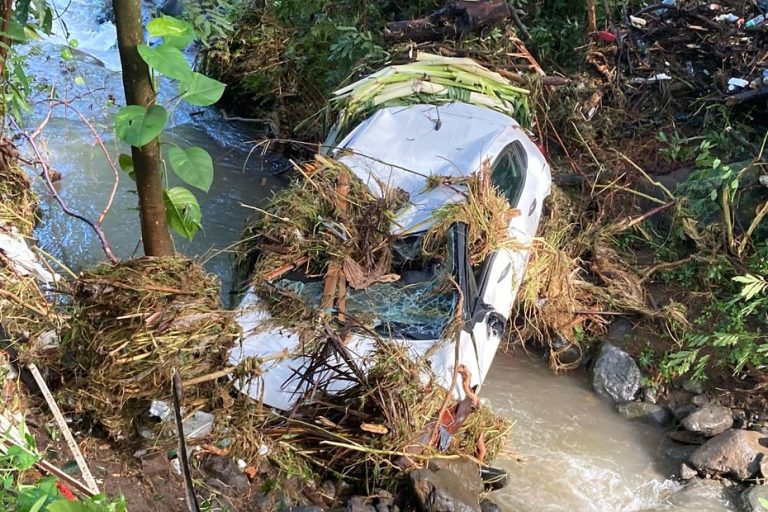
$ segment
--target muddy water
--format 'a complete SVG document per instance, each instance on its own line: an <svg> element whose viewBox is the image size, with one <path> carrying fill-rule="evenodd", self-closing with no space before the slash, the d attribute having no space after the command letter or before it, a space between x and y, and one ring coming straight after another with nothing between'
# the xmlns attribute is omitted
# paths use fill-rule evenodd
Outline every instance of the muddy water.
<svg viewBox="0 0 768 512"><path fill-rule="evenodd" d="M721 511L730 509L718 502L693 503L675 493L681 485L666 478L657 449L662 433L652 428L622 420L587 390L582 378L575 376L554 377L547 369L522 355L512 357L505 355L498 358L482 393L496 409L517 422L507 452L497 463L510 472L510 486L493 497L507 511L641 511L646 510ZM208 268L228 282L230 258L226 250L237 238L249 211L239 204L259 204L284 182L274 176L282 163L274 157L248 153L254 146L246 141L261 137L250 124L232 125L214 110L195 111L176 108L165 140L205 146L215 159L215 181L209 194L197 193L203 211L204 230L192 243L177 239L177 247L183 253L204 258ZM108 97L123 98L112 24L95 23L102 0L74 0L60 3L64 25L57 25L57 34L30 52L30 62L39 82L55 85L60 97L74 98L92 92L73 104L90 117L113 157L124 150L109 133L115 109ZM55 169L63 175L56 187L69 206L94 219L107 199L115 176L90 132L71 111L57 110L46 130L45 148ZM96 238L86 225L65 215L41 186L43 221L36 233L41 246L77 271L104 259ZM116 200L103 225L116 252L121 258L141 253L133 183L122 174ZM77 62L63 62L59 56L62 42L73 37L79 41ZM46 114L45 103L39 103L27 122L31 127ZM173 91L163 83L160 96L172 97ZM82 76L86 85L75 85L74 77Z"/></svg>
<svg viewBox="0 0 768 512"><path fill-rule="evenodd" d="M554 376L543 363L520 354L498 354L481 394L496 408L515 422L513 433L502 457L496 464L509 472L511 484L491 497L505 510L522 512L533 511L592 511L599 512L660 511L713 512L733 510L729 504L713 500L703 500L681 491L682 484L667 477L672 470L660 449L663 432L657 428L623 419L587 388L585 375L579 374Z"/></svg>

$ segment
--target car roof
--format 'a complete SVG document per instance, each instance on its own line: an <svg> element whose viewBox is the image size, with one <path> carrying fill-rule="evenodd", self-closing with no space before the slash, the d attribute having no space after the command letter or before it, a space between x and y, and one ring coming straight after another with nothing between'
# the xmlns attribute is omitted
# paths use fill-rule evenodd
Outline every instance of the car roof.
<svg viewBox="0 0 768 512"><path fill-rule="evenodd" d="M456 102L437 106L421 104L404 107L388 107L380 110L356 127L340 144L340 160L352 169L359 178L377 195L382 195L384 189L394 186L404 190L413 196L424 190L427 178L431 176L463 177L478 171L483 161L488 158L492 161L501 150L513 141L520 141L533 159L541 159L540 165L531 166L537 170L547 165L543 157L514 119L497 111L464 103Z"/></svg>

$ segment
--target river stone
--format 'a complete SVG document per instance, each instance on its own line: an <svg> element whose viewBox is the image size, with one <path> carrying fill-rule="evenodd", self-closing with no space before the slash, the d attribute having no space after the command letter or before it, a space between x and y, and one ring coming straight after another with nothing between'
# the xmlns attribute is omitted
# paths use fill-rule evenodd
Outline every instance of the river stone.
<svg viewBox="0 0 768 512"><path fill-rule="evenodd" d="M679 431L671 431L666 434L669 438L680 443L691 445L700 445L704 444L707 440L707 438L700 434L698 434L685 430L681 430Z"/></svg>
<svg viewBox="0 0 768 512"><path fill-rule="evenodd" d="M455 474L462 483L464 488L474 495L481 495L484 491L484 485L482 480L479 466L475 463L467 459L429 459L428 468L434 471L448 471Z"/></svg>
<svg viewBox="0 0 768 512"><path fill-rule="evenodd" d="M627 402L633 400L639 388L641 379L641 373L634 360L630 355L609 343L603 343L598 356L592 369L592 387L598 394L612 399L617 402Z"/></svg>
<svg viewBox="0 0 768 512"><path fill-rule="evenodd" d="M344 509L344 512L377 512L374 506L367 503L367 498L363 496L352 496L348 501Z"/></svg>
<svg viewBox="0 0 768 512"><path fill-rule="evenodd" d="M721 405L712 404L701 407L687 416L682 421L682 425L686 430L709 437L722 433L731 427L733 423L732 413L728 408Z"/></svg>
<svg viewBox="0 0 768 512"><path fill-rule="evenodd" d="M480 502L481 512L501 512L501 507L489 499L485 498Z"/></svg>
<svg viewBox="0 0 768 512"><path fill-rule="evenodd" d="M680 421L699 408L695 405L689 402L678 405L673 408L673 414L676 421Z"/></svg>
<svg viewBox="0 0 768 512"><path fill-rule="evenodd" d="M711 509L713 503L729 501L728 491L724 486L721 480L694 478L687 482L685 486L679 491L671 496L669 501L673 509L677 507L687 510L706 510Z"/></svg>
<svg viewBox="0 0 768 512"><path fill-rule="evenodd" d="M693 453L697 450L698 446L685 444L674 441L668 437L663 437L660 444L659 453L674 466L689 461Z"/></svg>
<svg viewBox="0 0 768 512"><path fill-rule="evenodd" d="M436 472L429 469L419 469L410 472L409 476L413 489L422 507L425 512L482 512L476 497L465 488L457 476L449 471L441 470Z"/></svg>
<svg viewBox="0 0 768 512"><path fill-rule="evenodd" d="M616 411L624 417L630 419L639 419L653 424L664 425L668 424L672 420L672 415L666 407L650 403L633 401L621 403L616 405Z"/></svg>
<svg viewBox="0 0 768 512"><path fill-rule="evenodd" d="M768 500L768 485L753 485L744 491L741 496L743 507L747 512L765 512L766 509L760 504L760 499Z"/></svg>
<svg viewBox="0 0 768 512"><path fill-rule="evenodd" d="M768 438L758 432L742 430L730 429L710 439L691 455L690 462L698 469L706 472L723 474L742 479L747 479L756 475L760 469L760 457L768 452Z"/></svg>
<svg viewBox="0 0 768 512"><path fill-rule="evenodd" d="M698 476L698 472L693 468L686 463L682 463L680 471L680 478L683 480L690 480Z"/></svg>

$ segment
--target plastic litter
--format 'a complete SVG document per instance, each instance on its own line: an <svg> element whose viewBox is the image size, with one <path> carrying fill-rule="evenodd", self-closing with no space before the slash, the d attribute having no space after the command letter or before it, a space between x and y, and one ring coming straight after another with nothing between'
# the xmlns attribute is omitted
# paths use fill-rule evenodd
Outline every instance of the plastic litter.
<svg viewBox="0 0 768 512"><path fill-rule="evenodd" d="M715 21L720 22L726 21L730 23L732 23L737 22L740 18L740 17L736 15L731 13L732 14L722 14L715 17Z"/></svg>
<svg viewBox="0 0 768 512"><path fill-rule="evenodd" d="M37 255L31 251L23 236L12 227L10 229L0 226L0 250L10 262L10 267L18 274L22 276L32 276L42 283L47 284L56 282L60 277L56 274L52 273L42 266Z"/></svg>
<svg viewBox="0 0 768 512"><path fill-rule="evenodd" d="M743 88L749 85L749 81L741 78L734 78L729 79L728 84L728 90L733 91L739 88Z"/></svg>
<svg viewBox="0 0 768 512"><path fill-rule="evenodd" d="M629 17L631 25L637 28L644 28L647 24L647 20L638 17L632 16L630 15Z"/></svg>
<svg viewBox="0 0 768 512"><path fill-rule="evenodd" d="M158 418L162 421L167 421L170 417L171 409L168 403L163 401L156 400L152 400L149 410L150 415Z"/></svg>
<svg viewBox="0 0 768 512"><path fill-rule="evenodd" d="M765 22L765 16L761 14L747 21L744 25L745 28L754 28L760 25Z"/></svg>
<svg viewBox="0 0 768 512"><path fill-rule="evenodd" d="M183 421L184 438L195 439L204 437L212 432L215 417L211 414L203 411L197 411L189 418Z"/></svg>

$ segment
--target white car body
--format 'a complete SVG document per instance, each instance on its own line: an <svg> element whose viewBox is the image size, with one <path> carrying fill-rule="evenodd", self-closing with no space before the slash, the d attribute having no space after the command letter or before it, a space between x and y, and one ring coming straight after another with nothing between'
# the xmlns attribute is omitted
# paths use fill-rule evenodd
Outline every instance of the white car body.
<svg viewBox="0 0 768 512"><path fill-rule="evenodd" d="M503 165L511 165L522 171L522 182L510 203L522 213L509 221L509 232L524 248L498 250L484 268L472 317L460 333L458 362L470 370L472 388L481 385L491 365L526 267L529 253L527 248L535 236L542 212L542 206L551 186L550 169L543 155L515 120L499 112L463 103L454 103L442 106L422 105L383 108L359 125L340 143L334 154L379 196L389 186L395 186L409 193L409 202L398 214L392 229L392 234L407 234L425 231L430 225L433 211L446 203L464 200L456 186L441 186L425 191L427 176L465 177L477 172L487 159L502 178ZM297 334L286 329L264 329L262 325L269 315L254 292L249 291L239 306L238 320L244 332L242 343L230 351L230 363L235 365L247 357L266 359L260 376L236 382L241 391L273 407L289 410L306 390L307 383L294 377L309 362L306 356L274 358L280 352L296 353L299 342ZM438 383L446 388L450 387L457 363L454 339L395 339L405 344L416 358L427 354ZM346 348L364 370L370 363L375 344L371 337L358 333L349 340ZM340 391L350 385L347 381L335 380L331 370L318 377L327 379L326 392ZM452 394L459 399L465 395L458 381ZM345 364L339 359L332 364Z"/></svg>

